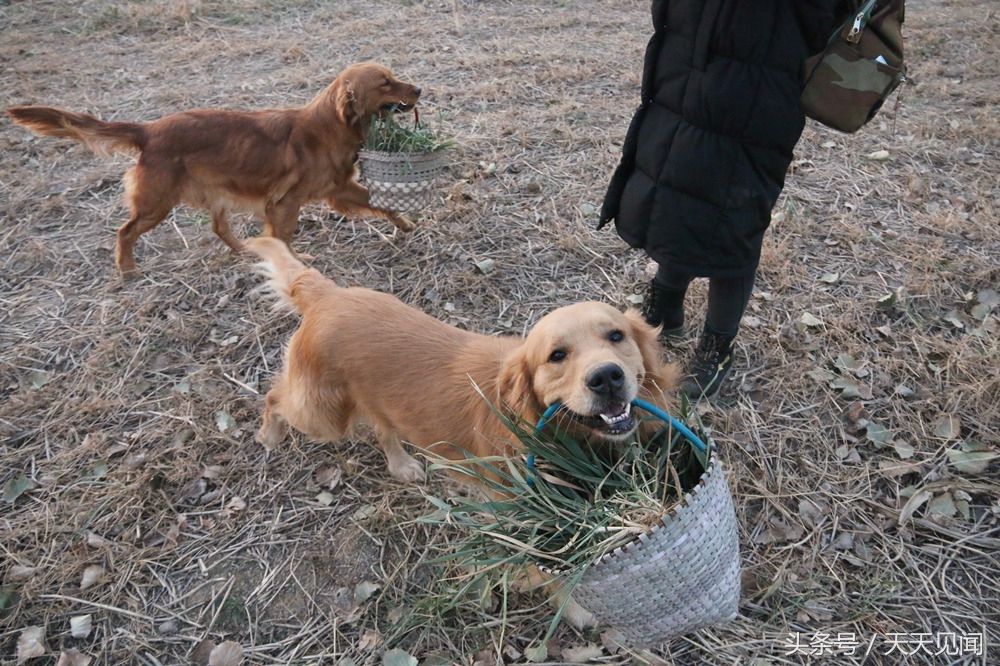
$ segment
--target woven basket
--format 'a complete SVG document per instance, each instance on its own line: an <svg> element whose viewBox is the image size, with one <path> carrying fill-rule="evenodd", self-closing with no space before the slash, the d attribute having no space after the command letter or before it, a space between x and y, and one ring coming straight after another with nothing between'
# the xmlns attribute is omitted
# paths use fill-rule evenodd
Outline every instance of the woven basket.
<svg viewBox="0 0 1000 666"><path fill-rule="evenodd" d="M736 515L731 494L718 459L712 454L708 467L695 487L662 522L630 544L606 555L586 570L573 593L574 599L601 621L620 630L630 645L640 647L655 645L698 629L735 619L740 597L740 558Z"/></svg>
<svg viewBox="0 0 1000 666"><path fill-rule="evenodd" d="M369 200L373 206L389 210L415 212L426 208L430 202L433 193L432 186L434 180L447 163L445 151L437 151L429 153L393 153L363 149L359 153L361 178L369 191Z"/></svg>

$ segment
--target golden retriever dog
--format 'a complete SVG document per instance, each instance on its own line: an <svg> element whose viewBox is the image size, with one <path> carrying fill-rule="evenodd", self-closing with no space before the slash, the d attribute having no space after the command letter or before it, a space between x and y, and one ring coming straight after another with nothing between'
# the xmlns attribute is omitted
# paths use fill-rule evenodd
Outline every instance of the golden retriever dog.
<svg viewBox="0 0 1000 666"><path fill-rule="evenodd" d="M560 308L543 317L525 337L480 335L445 324L387 294L363 288L343 288L302 263L281 243L268 237L247 240L247 249L261 257L272 288L282 303L303 316L287 347L284 364L266 397L258 441L270 449L281 442L289 425L318 441L338 441L358 422L373 426L393 477L404 482L420 481L424 477L423 466L403 449L402 441L426 451L456 459L516 453L520 445L483 397L488 397L513 417L535 423L547 406L559 401L565 407L555 415L560 426L592 441L624 440L641 426L629 403L638 396L667 409L667 393L677 386L678 368L661 362L657 332L634 311L623 313L604 303L586 302ZM549 586L553 604L563 608L563 617L579 629L596 625L596 619L535 567L527 567L521 588Z"/></svg>
<svg viewBox="0 0 1000 666"><path fill-rule="evenodd" d="M591 440L613 441L627 438L640 424L629 403L638 396L667 408L666 394L676 386L677 369L661 361L656 332L635 312L622 313L608 304L585 302L560 308L544 316L525 337L480 335L447 325L387 294L363 288L343 288L302 263L281 242L263 237L247 241L248 250L262 258L271 286L282 302L302 315L301 324L290 340L283 367L266 398L258 440L270 449L285 437L287 424L317 441L338 441L358 422L373 426L392 476L403 482L421 481L424 467L403 449L401 442L450 458L511 454L520 445L476 389L514 416L534 423L547 406L559 401L564 408L556 414L561 426Z"/></svg>
<svg viewBox="0 0 1000 666"><path fill-rule="evenodd" d="M207 109L176 113L148 123L102 121L92 116L43 106L18 106L6 110L14 121L39 134L74 139L98 153L138 151L138 163L125 175L126 197L132 214L117 233L116 265L124 277L137 271L132 249L140 235L155 227L181 202L210 212L213 230L235 253L243 248L227 224L230 211L252 212L263 219L263 235L289 242L297 226L299 209L308 202L323 201L344 215L386 218L402 231L412 231L414 223L394 212L370 206L368 191L355 180L355 162L373 115L412 109L422 92L418 87L398 80L388 68L369 61L348 67L305 107L251 112Z"/></svg>

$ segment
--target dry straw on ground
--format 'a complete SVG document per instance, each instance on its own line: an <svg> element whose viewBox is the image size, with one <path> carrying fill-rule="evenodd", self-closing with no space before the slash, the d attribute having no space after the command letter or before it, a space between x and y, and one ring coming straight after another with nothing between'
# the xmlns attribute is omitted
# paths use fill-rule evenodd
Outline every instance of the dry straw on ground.
<svg viewBox="0 0 1000 666"><path fill-rule="evenodd" d="M547 609L538 595L481 590L477 603L432 605L439 573L425 561L450 538L410 522L427 509L417 489L392 483L365 434L338 447L295 439L269 454L251 441L263 392L294 323L251 293L259 281L212 236L204 215L182 209L139 243L143 279L122 286L112 272L113 229L123 221L120 177L129 159L104 160L51 139L37 139L4 121L0 135L0 481L16 499L0 505L0 582L8 607L0 618L0 660L11 658L26 627L40 627L49 656L76 649L99 663L180 664L233 640L252 663L372 663L410 663L403 651L467 664L536 658ZM892 632L985 632L991 656L948 663L995 663L1000 650L1000 464L988 460L1000 447L997 290L1000 285L1000 126L997 119L1000 17L991 2L911 2L906 23L914 85L869 128L852 137L809 126L799 147L766 244L756 292L740 340L736 378L705 415L728 463L743 531L745 599L740 619L725 629L704 631L640 658L682 664L803 663L781 647L788 632L852 634L883 652ZM53 2L0 3L0 79L5 103L49 103L117 119L149 119L174 110L203 106L256 107L302 103L349 62L376 57L426 89L426 111L442 111L462 150L444 199L418 232L404 238L380 223L341 222L317 207L306 212L295 243L340 282L381 288L451 323L496 333L520 332L552 307L587 297L621 304L644 277L645 260L591 226L637 94L641 54L650 27L647 2L433 1ZM598 634L562 629L547 650L548 660L632 661ZM875 656L864 663L944 663L919 652L915 657ZM91 615L89 634L73 638L70 618ZM689 299L693 322L699 321L703 288ZM496 620L504 603L512 616L504 628ZM834 663L862 663L860 652Z"/></svg>

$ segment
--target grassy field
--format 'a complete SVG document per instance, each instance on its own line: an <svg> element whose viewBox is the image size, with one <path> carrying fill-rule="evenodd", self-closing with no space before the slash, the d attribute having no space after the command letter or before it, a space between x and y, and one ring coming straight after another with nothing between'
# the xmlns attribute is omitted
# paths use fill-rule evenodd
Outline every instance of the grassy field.
<svg viewBox="0 0 1000 666"><path fill-rule="evenodd" d="M366 433L336 446L293 439L269 453L252 441L262 399L295 319L272 311L247 260L231 256L199 212L180 208L136 247L142 278L122 284L113 270L114 229L125 221L120 178L131 159L94 157L77 145L34 137L5 121L0 124L0 555L0 663L12 663L26 627L43 629L47 664L72 648L102 664L205 664L212 645L232 640L257 664L366 664L406 651L424 663L517 664L544 633L550 611L538 594L482 588L452 599L462 583L427 560L447 550L450 534L413 522L431 509L421 491L443 496L454 489L434 477L424 488L394 483ZM637 655L619 649L608 631L579 632L563 626L547 647L547 663L798 664L808 659L787 649L792 633L808 644L821 634L854 636L861 648L823 660L839 664L1000 664L1000 230L999 13L990 0L910 3L906 29L913 85L861 133L849 137L810 124L800 144L765 244L757 287L745 320L734 379L704 413L727 463L742 530L744 599L739 620ZM459 144L439 204L405 237L381 222L342 221L319 207L306 209L294 244L339 282L382 289L450 323L490 333L519 333L556 306L591 298L625 307L647 277L647 262L609 231L593 232L599 205L638 93L641 54L650 29L647 2L584 0L187 1L0 2L0 80L4 104L43 103L91 112L106 119L149 120L171 111L207 106L257 108L303 104L350 62L375 58L427 91L422 106ZM918 633L985 634L987 656L936 656L911 644ZM690 320L701 323L705 289L697 283L689 300ZM69 618L91 615L87 637L72 637ZM892 646L893 634L911 635L910 657ZM242 236L258 233L256 220L234 225ZM475 268L485 258L496 263L487 275Z"/></svg>

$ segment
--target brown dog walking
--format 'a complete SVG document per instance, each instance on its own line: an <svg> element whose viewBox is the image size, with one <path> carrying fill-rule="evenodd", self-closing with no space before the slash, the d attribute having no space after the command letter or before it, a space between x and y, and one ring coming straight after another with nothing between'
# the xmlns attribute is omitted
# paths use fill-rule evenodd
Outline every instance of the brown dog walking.
<svg viewBox="0 0 1000 666"><path fill-rule="evenodd" d="M12 107L6 111L16 122L39 134L74 139L97 153L136 151L139 155L138 163L125 174L126 196L131 212L129 220L117 231L116 263L123 276L136 272L133 250L139 236L158 225L178 203L184 203L210 212L214 232L235 252L243 249L227 224L230 211L252 212L263 219L263 234L289 242L297 227L299 208L312 201L324 201L342 214L386 218L402 231L412 231L414 224L397 213L370 206L367 190L355 180L355 160L373 115L411 109L421 94L420 88L398 80L389 69L373 62L351 65L309 103L299 108L247 112L206 109L172 114L148 123L105 122L89 115L40 106Z"/></svg>

